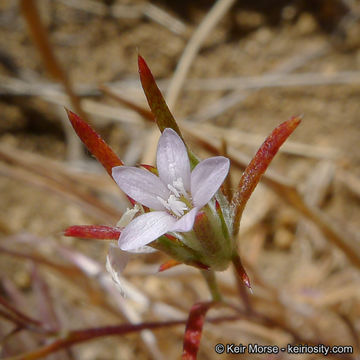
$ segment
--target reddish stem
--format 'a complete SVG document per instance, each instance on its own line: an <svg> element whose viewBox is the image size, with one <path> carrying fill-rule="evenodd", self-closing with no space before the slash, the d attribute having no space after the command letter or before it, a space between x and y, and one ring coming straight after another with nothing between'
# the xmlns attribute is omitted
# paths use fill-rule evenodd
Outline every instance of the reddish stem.
<svg viewBox="0 0 360 360"><path fill-rule="evenodd" d="M203 326L206 314L210 308L216 304L216 302L203 302L194 304L190 311L186 326L184 338L182 360L196 360L197 356L197 353L199 349Z"/></svg>

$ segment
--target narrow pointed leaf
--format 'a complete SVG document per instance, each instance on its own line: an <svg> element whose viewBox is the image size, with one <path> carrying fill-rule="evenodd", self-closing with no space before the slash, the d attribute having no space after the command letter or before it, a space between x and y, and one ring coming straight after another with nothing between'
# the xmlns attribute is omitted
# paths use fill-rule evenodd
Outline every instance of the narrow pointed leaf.
<svg viewBox="0 0 360 360"><path fill-rule="evenodd" d="M233 258L233 264L237 274L241 280L243 284L251 290L251 287L250 280L241 262L240 257L236 254Z"/></svg>
<svg viewBox="0 0 360 360"><path fill-rule="evenodd" d="M183 264L177 260L171 259L162 264L159 268L159 272L162 272L178 265Z"/></svg>
<svg viewBox="0 0 360 360"><path fill-rule="evenodd" d="M182 360L196 360L201 338L203 326L206 314L209 309L217 303L215 302L203 302L194 304L190 311L186 326L184 338L183 349Z"/></svg>
<svg viewBox="0 0 360 360"><path fill-rule="evenodd" d="M184 140L182 136L181 132L177 124L166 103L164 98L159 89L151 72L144 59L139 55L138 58L138 64L139 72L141 83L147 99L149 105L156 122L161 132L163 132L166 128L170 128L174 130L179 135L182 140ZM195 155L187 148L191 167L191 169L195 167L199 161Z"/></svg>
<svg viewBox="0 0 360 360"><path fill-rule="evenodd" d="M232 204L234 208L234 235L238 234L241 216L245 206L250 196L275 155L280 147L295 129L301 121L301 117L294 117L289 120L284 122L274 129L270 135L261 146L252 160L245 170L240 180L237 191L234 195L232 200Z"/></svg>
<svg viewBox="0 0 360 360"><path fill-rule="evenodd" d="M118 240L121 233L121 229L116 227L105 226L95 225L74 225L76 226L71 226L66 229L63 236L75 237L89 239L97 239L101 240L105 239Z"/></svg>
<svg viewBox="0 0 360 360"><path fill-rule="evenodd" d="M182 138L181 132L162 95L149 68L144 60L139 54L138 59L138 65L141 83L145 93L148 103L155 118L157 124L161 132L163 132L165 128L171 128L178 133L178 135Z"/></svg>
<svg viewBox="0 0 360 360"><path fill-rule="evenodd" d="M78 116L74 113L66 109L69 119L74 129L79 137L86 146L89 151L94 155L103 166L109 174L112 177L112 168L116 166L120 166L124 164L118 157L115 153L96 132L91 126Z"/></svg>
<svg viewBox="0 0 360 360"><path fill-rule="evenodd" d="M74 113L66 108L67 115L75 131L81 140L87 148L97 159L103 166L110 176L112 177L112 168L118 166L124 165L122 162L111 148L89 124ZM135 201L128 197L129 201L134 205Z"/></svg>

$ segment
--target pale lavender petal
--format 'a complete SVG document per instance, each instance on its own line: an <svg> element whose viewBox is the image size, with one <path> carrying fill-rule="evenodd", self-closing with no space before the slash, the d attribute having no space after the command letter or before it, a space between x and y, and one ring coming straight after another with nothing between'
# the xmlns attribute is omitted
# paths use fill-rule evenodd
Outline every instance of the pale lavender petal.
<svg viewBox="0 0 360 360"><path fill-rule="evenodd" d="M158 251L158 250L153 248L149 246L143 246L138 248L126 251L129 253L136 254L148 254L153 253Z"/></svg>
<svg viewBox="0 0 360 360"><path fill-rule="evenodd" d="M159 140L157 151L157 167L161 180L166 184L173 185L173 182L180 178L182 179L185 190L190 191L190 167L189 160L186 148L183 142L174 130L167 128L162 134Z"/></svg>
<svg viewBox="0 0 360 360"><path fill-rule="evenodd" d="M114 274L119 274L123 272L123 271L130 259L131 255L131 254L122 250L117 246L113 244L110 244L107 256L106 268L113 278L115 278Z"/></svg>
<svg viewBox="0 0 360 360"><path fill-rule="evenodd" d="M191 192L194 206L201 208L210 201L225 179L227 175L229 170L230 162L227 158L221 156L209 158L200 162L191 173Z"/></svg>
<svg viewBox="0 0 360 360"><path fill-rule="evenodd" d="M125 227L120 236L119 241L119 248L126 251L130 251L146 245L170 230L176 222L175 218L166 212L162 211L155 211L147 213L136 218L127 226Z"/></svg>
<svg viewBox="0 0 360 360"><path fill-rule="evenodd" d="M164 210L164 207L157 198L158 196L166 200L168 199L170 192L159 178L155 175L146 170L140 168L123 166L119 166L112 169L112 175L114 179L123 192L136 201L154 210Z"/></svg>
<svg viewBox="0 0 360 360"><path fill-rule="evenodd" d="M130 254L126 252L121 250L118 246L111 244L108 253L106 261L106 268L115 284L118 290L120 291L121 295L125 297L124 287L122 286L123 278L121 274L123 271L131 256Z"/></svg>
<svg viewBox="0 0 360 360"><path fill-rule="evenodd" d="M190 231L193 227L196 215L198 213L199 209L200 208L195 207L190 211L179 219L173 226L170 231L186 232Z"/></svg>

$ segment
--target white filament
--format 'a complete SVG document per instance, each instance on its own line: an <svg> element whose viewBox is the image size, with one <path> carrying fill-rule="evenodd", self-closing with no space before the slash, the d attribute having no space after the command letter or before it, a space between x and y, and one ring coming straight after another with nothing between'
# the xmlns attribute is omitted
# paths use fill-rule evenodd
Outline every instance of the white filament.
<svg viewBox="0 0 360 360"><path fill-rule="evenodd" d="M172 185L170 184L167 185L168 189L172 192L167 200L162 199L161 197L157 196L157 198L164 207L175 215L179 217L183 215L185 211L189 209L185 202L181 201L180 198L182 196L189 198L189 197L184 187L182 178L177 178L179 179L174 180Z"/></svg>

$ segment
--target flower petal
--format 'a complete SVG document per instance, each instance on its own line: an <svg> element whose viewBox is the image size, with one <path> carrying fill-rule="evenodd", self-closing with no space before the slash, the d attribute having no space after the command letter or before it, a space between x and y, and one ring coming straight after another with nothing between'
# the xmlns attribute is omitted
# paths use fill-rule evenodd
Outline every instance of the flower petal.
<svg viewBox="0 0 360 360"><path fill-rule="evenodd" d="M134 219L122 232L119 239L119 248L126 251L130 251L146 245L159 237L169 231L169 229L173 227L177 220L165 211L154 211L142 215Z"/></svg>
<svg viewBox="0 0 360 360"><path fill-rule="evenodd" d="M130 254L122 250L117 246L111 243L108 253L106 261L106 268L109 273L117 288L123 297L125 297L124 289L122 285L123 281L123 278L121 274L123 271L131 256Z"/></svg>
<svg viewBox="0 0 360 360"><path fill-rule="evenodd" d="M149 246L144 246L134 249L132 249L127 251L128 253L137 254L148 254L153 253L158 251L158 250L153 248Z"/></svg>
<svg viewBox="0 0 360 360"><path fill-rule="evenodd" d="M152 209L159 210L164 210L164 207L157 198L158 196L164 199L168 198L170 192L158 177L146 170L134 167L122 166L112 168L112 175L115 181L121 189L123 191L130 197L140 203Z"/></svg>
<svg viewBox="0 0 360 360"><path fill-rule="evenodd" d="M209 158L200 162L191 173L191 192L194 206L201 208L210 201L225 179L227 175L229 170L230 162L227 158L221 156Z"/></svg>
<svg viewBox="0 0 360 360"><path fill-rule="evenodd" d="M161 180L166 184L173 185L173 181L177 180L178 178L182 179L185 190L190 191L190 167L188 155L185 145L181 139L173 129L166 128L160 137L157 150L157 167Z"/></svg>
<svg viewBox="0 0 360 360"><path fill-rule="evenodd" d="M173 226L170 231L186 232L190 231L193 227L196 216L199 210L199 208L195 207L190 211L179 219Z"/></svg>
<svg viewBox="0 0 360 360"><path fill-rule="evenodd" d="M117 275L121 274L126 266L131 256L131 254L127 252L121 250L118 246L114 244L110 244L107 256L106 267L107 270L112 276L115 280L116 276Z"/></svg>

